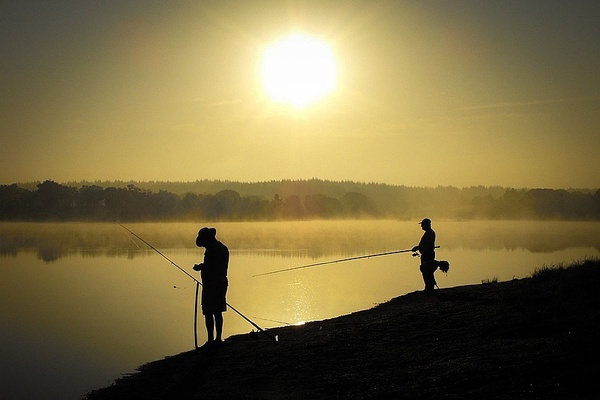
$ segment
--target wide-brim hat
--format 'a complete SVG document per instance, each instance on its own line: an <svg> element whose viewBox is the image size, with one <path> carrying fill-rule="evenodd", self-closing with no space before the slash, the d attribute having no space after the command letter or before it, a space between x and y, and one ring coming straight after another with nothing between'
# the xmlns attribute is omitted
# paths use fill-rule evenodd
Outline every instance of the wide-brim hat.
<svg viewBox="0 0 600 400"><path fill-rule="evenodd" d="M197 246L201 246L211 240L215 239L216 235L216 229L214 228L202 227L198 232L198 234L196 240L196 244Z"/></svg>

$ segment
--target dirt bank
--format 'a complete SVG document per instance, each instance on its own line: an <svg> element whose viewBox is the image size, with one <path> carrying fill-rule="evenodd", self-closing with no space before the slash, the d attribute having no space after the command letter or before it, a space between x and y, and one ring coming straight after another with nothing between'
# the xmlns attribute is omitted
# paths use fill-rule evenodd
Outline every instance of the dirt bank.
<svg viewBox="0 0 600 400"><path fill-rule="evenodd" d="M245 334L228 338L220 349L213 351L200 350L187 352L141 366L138 373L121 378L112 386L92 392L86 398L90 400L118 399L434 399L594 399L599 397L600 313L600 261L593 260L563 269L543 271L528 279L444 289L430 297L418 292L399 297L371 309L328 320L312 322L302 326L271 329L270 333L279 337L277 344L262 334Z"/></svg>

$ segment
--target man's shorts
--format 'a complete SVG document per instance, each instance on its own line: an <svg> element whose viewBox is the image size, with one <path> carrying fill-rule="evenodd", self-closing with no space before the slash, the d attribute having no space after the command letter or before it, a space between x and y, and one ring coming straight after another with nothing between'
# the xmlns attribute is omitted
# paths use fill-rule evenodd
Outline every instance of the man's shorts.
<svg viewBox="0 0 600 400"><path fill-rule="evenodd" d="M225 312L227 310L226 297L228 286L228 281L213 283L203 285L201 301L203 315L211 315L217 313Z"/></svg>

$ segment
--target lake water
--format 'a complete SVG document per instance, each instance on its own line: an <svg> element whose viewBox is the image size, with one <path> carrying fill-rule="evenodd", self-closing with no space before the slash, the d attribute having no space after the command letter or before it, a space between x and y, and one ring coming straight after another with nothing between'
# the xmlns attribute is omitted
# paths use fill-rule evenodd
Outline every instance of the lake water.
<svg viewBox="0 0 600 400"><path fill-rule="evenodd" d="M194 345L193 322L195 283L173 265L116 224L0 223L0 399L79 399L90 390L108 385L122 374L130 373L141 364L192 349ZM419 241L422 231L416 221L308 221L304 222L241 223L215 223L219 237L231 250L228 302L263 328L330 318L368 308L395 297L424 288L417 259L406 253L338 263L257 277L252 275L306 264L410 248ZM438 243L437 259L450 261L449 274L435 273L440 288L527 277L537 268L600 256L600 222L473 222L433 221ZM192 223L147 223L125 225L191 274L192 265L202 260L203 250L194 246L196 232L203 225ZM225 315L225 337L255 329L230 309ZM201 320L198 327L200 345L207 339Z"/></svg>

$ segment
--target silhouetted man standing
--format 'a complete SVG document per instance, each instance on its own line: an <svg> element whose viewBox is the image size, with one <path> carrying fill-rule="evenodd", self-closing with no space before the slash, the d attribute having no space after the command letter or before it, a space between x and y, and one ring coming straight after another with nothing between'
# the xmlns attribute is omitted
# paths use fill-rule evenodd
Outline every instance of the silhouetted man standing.
<svg viewBox="0 0 600 400"><path fill-rule="evenodd" d="M227 309L226 296L228 285L227 273L229 258L229 250L225 245L216 239L216 229L205 227L199 230L196 240L197 247L205 247L204 263L194 265L193 270L200 271L202 283L202 295L201 300L202 308L202 312L205 317L205 321L208 337L207 346L218 345L222 343L223 318L222 313Z"/></svg>
<svg viewBox="0 0 600 400"><path fill-rule="evenodd" d="M413 247L412 251L419 251L421 260L420 269L422 273L425 286L424 292L427 294L433 293L436 282L434 277L434 273L438 266L437 262L435 260L435 243L436 235L431 226L431 219L425 218L420 223L424 233L418 245Z"/></svg>

